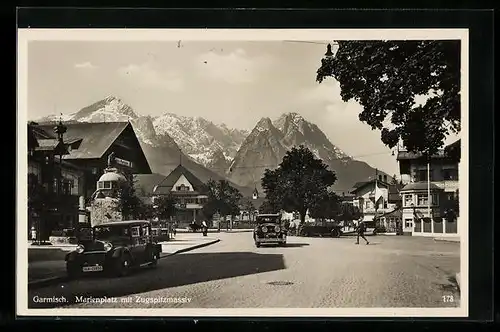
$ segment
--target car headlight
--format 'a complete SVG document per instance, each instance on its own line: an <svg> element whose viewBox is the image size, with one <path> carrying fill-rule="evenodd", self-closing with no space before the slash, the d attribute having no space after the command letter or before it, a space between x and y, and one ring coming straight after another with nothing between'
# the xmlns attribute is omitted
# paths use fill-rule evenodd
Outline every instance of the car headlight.
<svg viewBox="0 0 500 332"><path fill-rule="evenodd" d="M260 229L262 229L262 232L266 233L267 232L267 228L268 227L264 226Z"/></svg>
<svg viewBox="0 0 500 332"><path fill-rule="evenodd" d="M280 228L277 224L277 226L275 226L275 232L280 232Z"/></svg>
<svg viewBox="0 0 500 332"><path fill-rule="evenodd" d="M76 252L78 253L82 253L84 250L85 249L83 245L82 246L81 244L76 247Z"/></svg>
<svg viewBox="0 0 500 332"><path fill-rule="evenodd" d="M107 242L105 242L104 245L104 249L106 252L111 250L113 246L112 245L111 243Z"/></svg>

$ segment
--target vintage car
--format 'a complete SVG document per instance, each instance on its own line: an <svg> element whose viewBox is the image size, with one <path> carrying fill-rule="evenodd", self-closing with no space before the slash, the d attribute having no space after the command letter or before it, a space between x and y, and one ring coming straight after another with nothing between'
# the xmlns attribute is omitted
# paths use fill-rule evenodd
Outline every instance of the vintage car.
<svg viewBox="0 0 500 332"><path fill-rule="evenodd" d="M253 237L256 247L260 247L262 243L263 244L269 244L286 245L287 233L285 228L281 221L281 214L258 214L256 218L256 226L253 233Z"/></svg>
<svg viewBox="0 0 500 332"><path fill-rule="evenodd" d="M339 237L343 234L342 228L338 223L334 222L330 222L324 223L321 222L317 223L309 223L298 226L298 232L299 236L312 237L318 236L319 237Z"/></svg>
<svg viewBox="0 0 500 332"><path fill-rule="evenodd" d="M161 244L157 244L152 234L150 222L145 220L128 221L108 222L92 227L92 238L81 238L76 249L65 256L68 277L72 278L76 278L85 274L96 272L105 272L117 276L123 276L128 274L131 268L147 265L155 267L160 256L161 250Z"/></svg>

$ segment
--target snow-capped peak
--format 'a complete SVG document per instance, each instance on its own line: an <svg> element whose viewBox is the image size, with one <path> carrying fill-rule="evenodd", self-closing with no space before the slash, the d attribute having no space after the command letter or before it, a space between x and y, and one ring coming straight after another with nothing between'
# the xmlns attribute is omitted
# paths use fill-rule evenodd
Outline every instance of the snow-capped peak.
<svg viewBox="0 0 500 332"><path fill-rule="evenodd" d="M260 131L264 131L269 129L274 126L273 125L272 122L269 117L262 117L258 122L255 127L256 130Z"/></svg>

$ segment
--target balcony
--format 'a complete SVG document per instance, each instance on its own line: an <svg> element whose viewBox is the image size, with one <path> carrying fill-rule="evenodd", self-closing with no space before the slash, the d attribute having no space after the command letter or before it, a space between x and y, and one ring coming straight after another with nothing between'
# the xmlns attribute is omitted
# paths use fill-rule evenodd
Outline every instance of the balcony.
<svg viewBox="0 0 500 332"><path fill-rule="evenodd" d="M378 208L376 211L375 208L365 208L361 209L361 212L367 214L375 214L375 212L381 214L393 211L394 209L395 208L388 207L386 208Z"/></svg>

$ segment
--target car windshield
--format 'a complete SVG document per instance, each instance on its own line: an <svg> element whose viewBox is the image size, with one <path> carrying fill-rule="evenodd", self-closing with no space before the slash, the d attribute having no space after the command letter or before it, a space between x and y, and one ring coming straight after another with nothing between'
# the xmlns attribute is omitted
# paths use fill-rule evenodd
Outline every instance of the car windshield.
<svg viewBox="0 0 500 332"><path fill-rule="evenodd" d="M98 226L94 228L94 239L99 240L111 240L125 238L129 238L129 231L128 227L124 226Z"/></svg>
<svg viewBox="0 0 500 332"><path fill-rule="evenodd" d="M257 222L260 223L279 223L280 221L280 217L278 216L258 216L257 218Z"/></svg>

